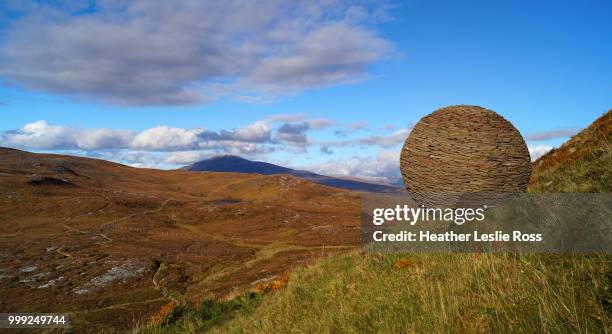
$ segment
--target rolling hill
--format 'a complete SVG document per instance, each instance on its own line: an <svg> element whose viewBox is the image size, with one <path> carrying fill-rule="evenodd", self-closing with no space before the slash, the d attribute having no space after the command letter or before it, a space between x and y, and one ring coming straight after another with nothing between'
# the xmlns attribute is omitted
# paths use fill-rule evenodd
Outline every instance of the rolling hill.
<svg viewBox="0 0 612 334"><path fill-rule="evenodd" d="M360 191L383 193L393 193L402 191L404 189L388 185L376 184L354 180L326 176L306 171L296 170L264 162L248 160L237 156L226 155L215 157L197 162L182 168L182 170L204 172L223 172L244 173L268 175L284 174L305 179L318 184L349 190Z"/></svg>
<svg viewBox="0 0 612 334"><path fill-rule="evenodd" d="M65 312L71 314L72 332L113 332L127 330L148 321L163 305L198 303L207 298L222 298L236 291L241 291L272 279L315 258L356 248L359 243L359 194L321 185L293 176L228 173L194 173L180 170L170 171L134 168L102 160L50 154L37 154L0 147L0 304L0 312Z"/></svg>
<svg viewBox="0 0 612 334"><path fill-rule="evenodd" d="M285 288L265 295L243 295L231 300L198 306L182 313L165 325L143 329L143 333L259 333L282 332L366 333L513 333L608 333L612 327L612 260L610 254L489 254L366 254L355 252L327 257L293 272ZM611 116L610 111L566 143L533 163L534 171L528 192L612 191L610 150Z"/></svg>
<svg viewBox="0 0 612 334"><path fill-rule="evenodd" d="M605 332L612 327L610 278L612 274L610 256L605 254L363 254L357 251L359 240L359 209L361 193L313 183L283 167L226 156L199 166L215 173L199 173L183 170L167 171L135 168L101 160L60 155L38 154L0 147L0 312L68 312L75 332L116 332L136 330L147 333L254 332L516 332ZM610 111L564 145L536 161L529 191L611 191Z"/></svg>

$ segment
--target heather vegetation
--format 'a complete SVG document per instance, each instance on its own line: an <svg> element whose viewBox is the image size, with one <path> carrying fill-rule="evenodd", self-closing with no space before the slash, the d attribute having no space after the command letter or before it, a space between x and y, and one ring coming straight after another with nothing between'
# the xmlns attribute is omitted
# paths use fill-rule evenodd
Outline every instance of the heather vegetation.
<svg viewBox="0 0 612 334"><path fill-rule="evenodd" d="M143 332L158 333L200 332L229 333L315 332L321 333L404 332L428 332L473 333L477 332L562 333L605 333L612 331L612 275L611 256L602 254L387 254L363 254L355 252L329 257L293 272L286 288L271 290L239 296L228 301L206 302L197 308L186 311L178 308L165 325L148 327ZM610 111L558 149L549 153L534 163L534 170L529 192L610 192L612 168L610 140L612 118Z"/></svg>
<svg viewBox="0 0 612 334"><path fill-rule="evenodd" d="M557 149L553 149L534 163L529 191L540 192L609 192L612 184L612 109L595 121L587 128L576 135L570 140Z"/></svg>

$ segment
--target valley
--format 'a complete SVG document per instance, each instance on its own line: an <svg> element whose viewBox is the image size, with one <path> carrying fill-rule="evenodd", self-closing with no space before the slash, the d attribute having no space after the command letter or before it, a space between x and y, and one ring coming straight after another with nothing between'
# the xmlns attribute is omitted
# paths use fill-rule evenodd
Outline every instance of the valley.
<svg viewBox="0 0 612 334"><path fill-rule="evenodd" d="M262 175L227 173L200 173L138 169L100 160L65 156L36 154L1 148L0 157L0 312L68 312L75 328L95 332L104 328L120 330L129 329L144 323L165 304L171 302L196 304L207 298L223 298L243 291L321 256L343 252L356 248L359 242L359 193L317 185L308 181L285 175Z"/></svg>

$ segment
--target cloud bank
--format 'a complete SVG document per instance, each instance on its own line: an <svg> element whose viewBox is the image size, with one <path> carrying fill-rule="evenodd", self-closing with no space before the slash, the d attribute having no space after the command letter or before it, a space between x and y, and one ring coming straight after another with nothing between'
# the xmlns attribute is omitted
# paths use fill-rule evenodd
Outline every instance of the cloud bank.
<svg viewBox="0 0 612 334"><path fill-rule="evenodd" d="M378 157L367 157L362 160L355 156L349 159L332 159L311 167L315 170L329 174L360 177L373 181L392 182L397 178L397 163L385 149L401 144L409 130L403 129L384 136L363 136L341 141L323 142L310 137L315 133L326 130L333 134L335 121L323 118L311 118L304 114L274 115L234 129L211 130L201 127L188 128L172 127L162 125L139 131L102 128L87 128L52 124L44 120L28 123L19 128L0 133L0 146L4 146L37 151L46 151L82 155L115 161L139 167L173 168L185 165L220 154L233 154L255 159L268 160L268 155L275 152L281 152L293 156L306 153L314 146L322 156L330 157L337 153L335 148L340 149L353 146L379 148L381 152ZM360 167L367 167L360 171Z"/></svg>
<svg viewBox="0 0 612 334"><path fill-rule="evenodd" d="M249 158L269 161L272 154L280 153L293 157L306 153L314 147L319 155L309 166L293 166L325 174L346 177L355 177L376 182L402 185L399 170L399 151L411 128L395 130L387 134L358 136L336 141L322 141L311 137L319 131L328 129L328 135L338 130L330 127L336 123L331 120L319 118L309 118L305 115L274 115L234 129L210 130L202 127L188 128L171 127L162 125L140 131L102 128L93 129L51 124L43 120L29 123L19 128L0 133L0 146L4 146L37 151L52 151L90 156L124 163L139 167L171 168L185 165L220 154L233 154ZM528 145L531 157L534 161L554 147L547 145L533 145ZM338 154L354 148L365 149L363 155ZM350 123L345 129L351 129Z"/></svg>
<svg viewBox="0 0 612 334"><path fill-rule="evenodd" d="M360 157L356 156L346 159L332 159L322 164L311 166L309 169L321 174L334 176L347 177L354 177L372 182L398 185L402 184L399 166L399 150L395 151L385 150L380 150L376 156L370 156Z"/></svg>
<svg viewBox="0 0 612 334"><path fill-rule="evenodd" d="M363 1L324 0L302 1L183 0L179 1L118 0L100 0L82 6L46 5L46 1L18 2L10 1L0 4L0 8L18 17L5 29L0 52L0 76L5 83L57 94L121 105L185 105L202 103L223 97L230 97L245 101L271 99L309 89L363 80L370 65L387 57L393 52L393 46L375 31L375 24L386 17L386 5Z"/></svg>

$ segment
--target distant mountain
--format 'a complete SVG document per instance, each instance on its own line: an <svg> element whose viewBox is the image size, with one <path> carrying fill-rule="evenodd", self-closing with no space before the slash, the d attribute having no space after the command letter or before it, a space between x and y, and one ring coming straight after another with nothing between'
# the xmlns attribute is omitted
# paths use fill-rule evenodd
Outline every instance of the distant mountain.
<svg viewBox="0 0 612 334"><path fill-rule="evenodd" d="M403 190L397 187L347 179L326 176L306 171L296 170L264 162L248 160L237 156L227 155L223 155L196 162L188 166L181 168L184 170L202 172L223 172L246 173L269 175L276 174L285 174L306 179L318 184L356 191L361 191L383 193L395 193Z"/></svg>
<svg viewBox="0 0 612 334"><path fill-rule="evenodd" d="M0 309L40 312L51 310L86 309L96 302L96 318L80 312L71 315L73 333L117 333L130 331L136 323L147 324L170 299L202 300L213 291L216 299L261 284L268 284L273 278L319 257L358 249L360 244L359 211L360 196L354 192L324 186L291 176L236 173L197 173L181 170L162 170L131 167L98 159L52 154L41 154L0 147ZM113 306L137 303L138 308L133 314ZM215 275L187 275L193 272L208 272L213 268ZM172 297L168 296L161 286L172 286ZM273 249L261 256L260 249ZM154 278L162 274L159 285Z"/></svg>

